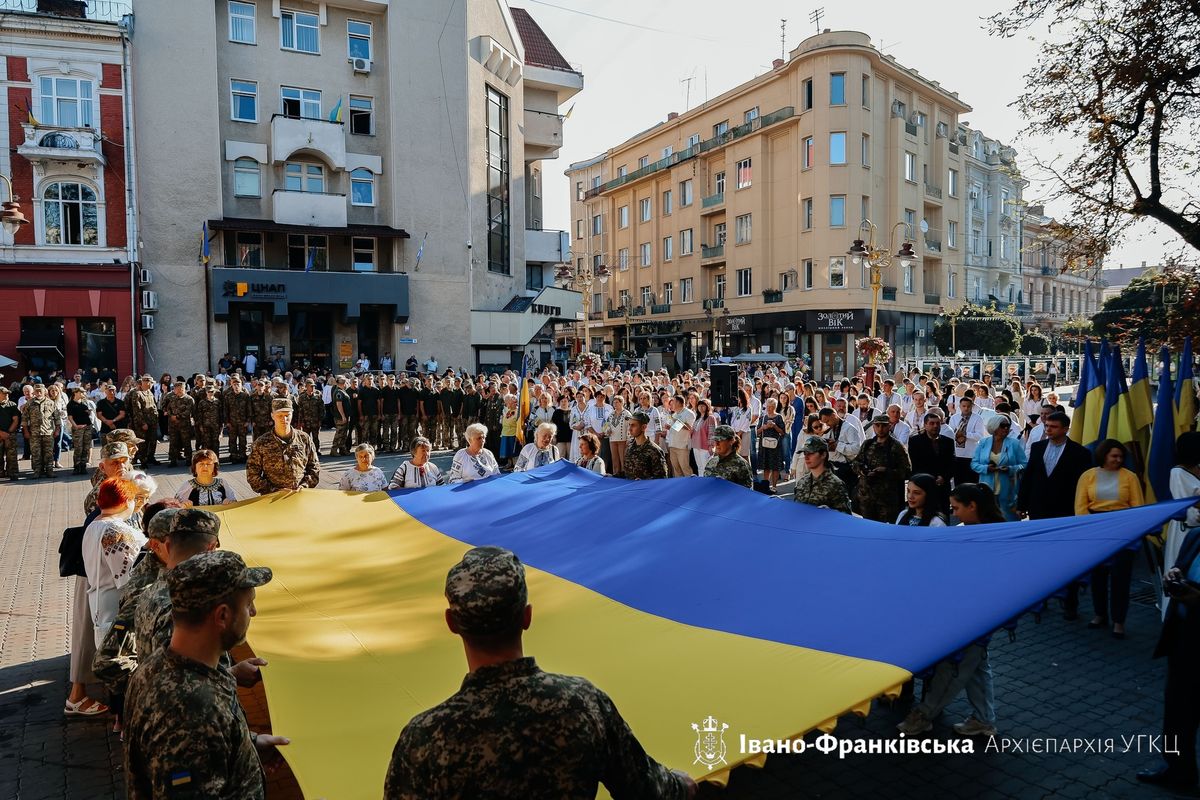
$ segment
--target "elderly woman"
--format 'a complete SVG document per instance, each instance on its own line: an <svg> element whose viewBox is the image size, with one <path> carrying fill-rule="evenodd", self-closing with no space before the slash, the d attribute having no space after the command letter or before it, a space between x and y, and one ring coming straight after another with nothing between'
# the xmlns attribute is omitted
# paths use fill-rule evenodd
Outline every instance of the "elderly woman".
<svg viewBox="0 0 1200 800"><path fill-rule="evenodd" d="M85 530L82 542L82 552L87 578L87 593L93 626L95 647L99 647L112 624L117 612L122 588L129 579L134 564L147 539L141 529L129 523L137 503L139 488L133 481L118 477L107 479L100 484L96 499L101 513Z"/></svg>
<svg viewBox="0 0 1200 800"><path fill-rule="evenodd" d="M992 490L1004 516L1007 521L1019 521L1019 516L1015 508L1019 484L1020 474L1025 468L1028 462L1023 446L1018 440L1010 436L1013 426L1012 418L1006 414L997 414L986 420L985 429L992 437L981 439L977 444L971 463L972 470L980 476L978 482Z"/></svg>
<svg viewBox="0 0 1200 800"><path fill-rule="evenodd" d="M448 472L446 482L451 484L464 483L500 474L500 469L496 459L492 452L484 447L484 442L488 434L488 429L484 424L477 423L467 427L465 434L468 446L457 451Z"/></svg>
<svg viewBox="0 0 1200 800"><path fill-rule="evenodd" d="M394 473L388 485L388 489L424 488L438 484L442 482L442 475L439 468L428 460L432 445L426 437L416 437L411 444L411 459L401 464Z"/></svg>
<svg viewBox="0 0 1200 800"><path fill-rule="evenodd" d="M529 471L561 459L561 455L554 442L557 432L557 426L552 422L543 422L537 426L534 432L534 441L524 446L516 460L513 472L519 472Z"/></svg>
<svg viewBox="0 0 1200 800"><path fill-rule="evenodd" d="M612 473L616 475L623 475L624 458L627 448L629 439L628 430L628 422L631 418L631 413L628 409L625 396L618 393L613 399L613 412L609 419L610 434L609 439L610 452L612 459Z"/></svg>
<svg viewBox="0 0 1200 800"><path fill-rule="evenodd" d="M585 433L580 437L579 442L581 455L576 464L581 467L593 471L602 476L606 474L606 468L603 459L599 457L600 443L599 439L594 433Z"/></svg>
<svg viewBox="0 0 1200 800"><path fill-rule="evenodd" d="M221 505L234 503L237 499L233 487L219 476L219 460L217 454L209 449L201 449L194 454L191 463L191 479L184 483L176 493L175 498L182 503L184 507Z"/></svg>
<svg viewBox="0 0 1200 800"><path fill-rule="evenodd" d="M388 481L382 470L374 466L375 452L374 447L368 443L361 443L353 449L356 460L355 467L344 472L339 482L339 489L343 491L351 491L370 492L384 490L388 485Z"/></svg>

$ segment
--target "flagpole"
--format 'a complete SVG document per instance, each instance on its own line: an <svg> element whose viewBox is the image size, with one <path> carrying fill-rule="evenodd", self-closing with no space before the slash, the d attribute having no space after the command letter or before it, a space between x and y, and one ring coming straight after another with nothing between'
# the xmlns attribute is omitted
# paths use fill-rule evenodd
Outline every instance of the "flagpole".
<svg viewBox="0 0 1200 800"><path fill-rule="evenodd" d="M210 369L213 362L212 357L212 347L211 343L212 335L212 306L210 286L210 272L208 264L204 264L202 268L204 273L205 297L205 326L206 334L205 338L207 363Z"/></svg>

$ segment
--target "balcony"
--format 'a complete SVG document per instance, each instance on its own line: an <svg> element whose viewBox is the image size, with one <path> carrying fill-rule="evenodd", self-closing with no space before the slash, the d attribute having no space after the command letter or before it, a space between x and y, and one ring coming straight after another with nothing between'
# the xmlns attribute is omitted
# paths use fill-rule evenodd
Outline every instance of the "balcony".
<svg viewBox="0 0 1200 800"><path fill-rule="evenodd" d="M100 135L92 128L59 127L48 125L23 123L24 142L18 146L17 152L31 162L44 166L51 162L73 163L102 169L107 163L102 151Z"/></svg>
<svg viewBox="0 0 1200 800"><path fill-rule="evenodd" d="M583 319L580 293L554 286L549 286L542 289L534 299L517 298L502 309L490 310L471 309L470 341L477 345L524 346L530 342L550 323L571 323Z"/></svg>
<svg viewBox="0 0 1200 800"><path fill-rule="evenodd" d="M1015 313L1017 317L1024 318L1032 317L1034 312L1032 304L1024 303L1015 303Z"/></svg>
<svg viewBox="0 0 1200 800"><path fill-rule="evenodd" d="M941 296L938 294L930 294L926 293L924 296L924 300L925 304L930 305L941 305Z"/></svg>
<svg viewBox="0 0 1200 800"><path fill-rule="evenodd" d="M603 320L603 311L589 311L588 314L588 320L592 321Z"/></svg>
<svg viewBox="0 0 1200 800"><path fill-rule="evenodd" d="M701 203L702 215L714 213L724 209L724 192L711 195L703 198Z"/></svg>
<svg viewBox="0 0 1200 800"><path fill-rule="evenodd" d="M916 137L918 133L918 126L913 123L905 122L905 130L906 134Z"/></svg>
<svg viewBox="0 0 1200 800"><path fill-rule="evenodd" d="M276 163L283 162L297 154L313 155L336 169L343 170L346 164L345 132L343 123L321 119L295 118L277 114L271 119L271 153Z"/></svg>
<svg viewBox="0 0 1200 800"><path fill-rule="evenodd" d="M943 193L941 189L926 183L924 185L924 190L926 195L939 201L941 201L943 197Z"/></svg>
<svg viewBox="0 0 1200 800"><path fill-rule="evenodd" d="M330 228L344 228L347 224L347 208L346 195L340 194L304 192L283 190L274 190L272 197L272 219L277 224L316 226Z"/></svg>
<svg viewBox="0 0 1200 800"><path fill-rule="evenodd" d="M570 259L570 246L567 232L554 230L537 230L525 229L525 257L527 262L554 264L568 263Z"/></svg>
<svg viewBox="0 0 1200 800"><path fill-rule="evenodd" d="M940 240L933 239L926 237L924 241L926 250L932 252L940 253L942 249L942 244Z"/></svg>
<svg viewBox="0 0 1200 800"><path fill-rule="evenodd" d="M725 265L725 246L723 244L711 247L702 245L701 252L701 267L719 267Z"/></svg>
<svg viewBox="0 0 1200 800"><path fill-rule="evenodd" d="M763 297L763 301L765 304L774 303L783 303L783 292L780 290L764 290L762 293Z"/></svg>
<svg viewBox="0 0 1200 800"><path fill-rule="evenodd" d="M713 298L711 299L707 299L703 301L703 309L707 311L724 308L724 298Z"/></svg>
<svg viewBox="0 0 1200 800"><path fill-rule="evenodd" d="M526 152L525 156L527 160L556 158L563 142L563 118L558 114L526 108L524 112L524 137Z"/></svg>
<svg viewBox="0 0 1200 800"><path fill-rule="evenodd" d="M654 304L650 306L650 311L651 315L666 314L670 313L671 305L668 303L664 304Z"/></svg>
<svg viewBox="0 0 1200 800"><path fill-rule="evenodd" d="M960 148L958 144L951 141L948 145L948 149L950 153L955 154L959 154Z"/></svg>

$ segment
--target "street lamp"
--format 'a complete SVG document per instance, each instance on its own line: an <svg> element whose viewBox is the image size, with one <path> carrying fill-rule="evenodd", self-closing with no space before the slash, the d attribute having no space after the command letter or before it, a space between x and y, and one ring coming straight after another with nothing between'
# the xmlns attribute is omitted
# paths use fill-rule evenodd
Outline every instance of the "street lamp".
<svg viewBox="0 0 1200 800"><path fill-rule="evenodd" d="M717 333L717 321L719 317L715 310L709 302L705 309L705 315L710 319L712 326L712 350L720 356L721 350ZM724 315L727 316L731 313L728 308L722 305L721 310Z"/></svg>
<svg viewBox="0 0 1200 800"><path fill-rule="evenodd" d="M585 314L584 320L583 341L581 352L589 348L589 332L591 293L594 283L598 281L602 285L606 284L611 273L607 265L600 263L593 265L587 265L573 268L568 264L561 264L556 272L556 279L563 288L575 287L588 302L582 306L589 309Z"/></svg>
<svg viewBox="0 0 1200 800"><path fill-rule="evenodd" d="M9 235L14 237L21 226L28 224L29 220L25 218L13 190L11 180L6 176L0 174L0 178L7 187L9 200L0 204L0 224Z"/></svg>
<svg viewBox="0 0 1200 800"><path fill-rule="evenodd" d="M867 232L867 239L857 238L848 252L852 262L856 266L866 263L870 270L870 284L872 292L872 301L870 338L877 338L877 318L879 293L882 286L882 271L891 266L894 260L898 260L904 270L910 267L916 258L912 244L906 237L901 246L897 249L897 232L907 223L899 222L891 229L890 248L884 249L876 245L877 226L869 220L864 219L859 228L859 233ZM872 352L866 366L866 383L868 387L873 385L875 369L874 361L875 357Z"/></svg>

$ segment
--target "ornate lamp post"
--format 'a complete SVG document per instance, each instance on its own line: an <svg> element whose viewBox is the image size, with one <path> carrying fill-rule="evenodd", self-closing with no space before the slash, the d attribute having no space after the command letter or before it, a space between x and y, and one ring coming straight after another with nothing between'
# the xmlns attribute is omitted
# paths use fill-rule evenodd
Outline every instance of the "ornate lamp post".
<svg viewBox="0 0 1200 800"><path fill-rule="evenodd" d="M877 329L877 318L879 294L882 287L882 271L890 266L897 259L906 270L916 258L912 244L906 236L901 246L897 248L897 233L906 223L901 222L892 227L890 239L890 247L886 249L876 245L877 226L869 220L863 220L859 228L859 233L867 232L867 239L857 238L848 253L854 266L866 263L870 270L870 284L872 292L872 305L870 335L872 339L878 338ZM866 384L868 388L873 386L876 368L875 359L875 352L870 352L866 368Z"/></svg>
<svg viewBox="0 0 1200 800"><path fill-rule="evenodd" d="M586 264L575 269L569 264L560 265L556 272L556 279L563 288L574 288L581 292L585 302L581 304L586 310L583 325L583 342L581 348L581 352L589 350L589 338L591 295L593 286L597 281L602 285L606 284L611 273L607 265L601 263L593 266Z"/></svg>
<svg viewBox="0 0 1200 800"><path fill-rule="evenodd" d="M0 178L7 188L9 200L0 204L0 226L13 237L21 227L29 222L22 213L18 202L18 198L14 195L11 180L6 176L0 174Z"/></svg>

